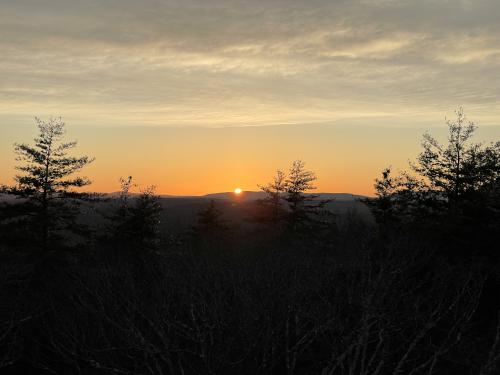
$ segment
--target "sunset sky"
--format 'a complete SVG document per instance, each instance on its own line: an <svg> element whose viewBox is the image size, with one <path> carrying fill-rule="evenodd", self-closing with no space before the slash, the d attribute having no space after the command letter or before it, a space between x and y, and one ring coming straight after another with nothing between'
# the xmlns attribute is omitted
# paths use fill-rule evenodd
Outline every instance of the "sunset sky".
<svg viewBox="0 0 500 375"><path fill-rule="evenodd" d="M131 175L142 185L156 185L158 193L186 195L243 189L253 190L270 179L277 168L286 169L294 159L302 159L318 176L318 191L372 194L373 179L388 165L403 169L419 152L421 136L426 130L445 140L445 116L452 117L457 106L463 106L468 117L479 125L477 140L494 141L500 134L500 5L498 0L161 0L0 0L0 183L11 183L15 165L12 143L30 141L36 134L34 117L62 116L67 125L68 139L78 139L77 153L95 156L97 160L83 172L94 181L91 188L96 191L118 191L118 177Z"/></svg>

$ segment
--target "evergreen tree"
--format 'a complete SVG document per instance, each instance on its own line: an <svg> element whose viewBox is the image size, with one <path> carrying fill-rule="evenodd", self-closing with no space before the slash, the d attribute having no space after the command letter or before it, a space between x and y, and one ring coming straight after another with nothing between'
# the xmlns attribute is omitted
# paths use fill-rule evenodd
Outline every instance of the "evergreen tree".
<svg viewBox="0 0 500 375"><path fill-rule="evenodd" d="M497 185L500 175L500 142L486 146L471 141L476 127L473 122L467 120L462 107L456 111L456 121L447 120L449 134L447 144L443 145L428 133L424 135L422 143L423 150L418 156L416 162L410 163L412 174L404 172L398 176L392 178L390 169L383 170L383 178L375 180L375 188L377 197L376 201L369 202L373 209L375 216L384 221L390 216L398 216L400 220L405 215L409 218L427 218L444 214L456 217L469 214L473 211L485 207L485 200L494 200Z"/></svg>
<svg viewBox="0 0 500 375"><path fill-rule="evenodd" d="M278 170L272 182L268 183L267 185L259 186L262 191L266 193L266 198L260 201L260 207L264 209L258 213L257 221L279 224L285 221L288 225L288 229L293 231L302 230L310 230L314 228L316 231L324 229L333 224L331 219L332 213L325 208L326 204L332 200L322 200L316 195L307 192L316 189L314 182L317 178L313 172L305 169L305 164L302 160L297 160L292 163L287 176L282 170Z"/></svg>
<svg viewBox="0 0 500 375"><path fill-rule="evenodd" d="M392 169L389 167L382 171L382 177L375 180L374 186L376 199L366 198L360 200L369 206L377 222L385 225L396 226L413 221L417 218L425 217L427 219L441 211L441 201L436 193L428 188L424 181L405 172L395 176L392 175Z"/></svg>
<svg viewBox="0 0 500 375"><path fill-rule="evenodd" d="M150 186L143 190L141 190L139 195L135 197L130 197L131 189L135 186L132 182L132 177L130 176L126 179L120 178L121 189L120 194L118 199L119 205L115 213L110 218L113 226L112 231L115 237L121 239L129 241L131 240L151 245L157 240L159 228L161 209L159 198L156 194L154 186Z"/></svg>
<svg viewBox="0 0 500 375"><path fill-rule="evenodd" d="M61 118L52 118L47 121L35 118L39 133L32 146L24 143L15 144L16 160L21 163L15 168L21 172L15 178L17 185L9 189L9 193L13 194L24 199L22 204L17 204L10 218L11 222L17 219L17 223L25 221L41 243L43 248L47 249L50 240L62 230L77 231L74 221L77 213L77 200L88 196L73 190L90 184L92 182L84 177L72 176L94 160L87 156L75 157L67 154L76 146L77 142L63 142L65 124Z"/></svg>
<svg viewBox="0 0 500 375"><path fill-rule="evenodd" d="M226 225L222 219L222 212L217 208L215 200L211 198L209 205L198 213L198 231L205 234L209 233L213 234L227 229Z"/></svg>
<svg viewBox="0 0 500 375"><path fill-rule="evenodd" d="M284 200L287 189L286 176L284 172L278 169L273 179L273 181L263 186L259 185L259 188L266 194L266 198L259 201L259 204L263 211L258 219L260 221L270 222L275 225L280 223L287 218L288 212L287 208L284 205Z"/></svg>
<svg viewBox="0 0 500 375"><path fill-rule="evenodd" d="M299 229L310 229L315 225L317 230L319 224L327 224L328 220L318 220L323 216L328 216L329 212L323 208L331 200L318 200L318 196L313 194L307 194L308 191L316 189L314 182L317 178L314 172L306 170L304 161L297 160L292 163L289 171L288 176L285 182L286 186L286 194L285 199L288 203L290 211L289 218L289 222L292 230Z"/></svg>
<svg viewBox="0 0 500 375"><path fill-rule="evenodd" d="M486 146L480 143L474 143L472 139L476 128L473 122L468 121L461 107L456 112L457 119L453 121L447 120L448 132L448 142L443 145L428 133L424 135L422 143L423 150L418 156L415 162L410 164L412 171L402 173L398 176L392 177L389 169L384 170L382 179L377 179L375 185L377 199L367 201L377 221L386 227L403 226L424 229L449 250L467 250L473 247L475 252L485 254L498 244L498 234L493 228L498 226L500 207L499 190L500 182L500 142ZM437 226L440 230L434 231Z"/></svg>
<svg viewBox="0 0 500 375"><path fill-rule="evenodd" d="M195 252L202 254L214 256L219 256L227 254L228 246L228 241L230 238L229 227L226 221L224 220L222 211L218 208L215 200L211 199L207 207L199 211L196 225L192 228L191 233Z"/></svg>
<svg viewBox="0 0 500 375"><path fill-rule="evenodd" d="M424 135L422 145L424 150L419 154L416 163L411 164L413 171L420 175L428 185L428 189L440 195L440 199L448 205L450 212L458 213L466 204L479 198L481 193L492 187L500 175L500 147L496 144L486 147L479 143L471 142L476 128L475 124L467 119L461 107L456 112L457 119L453 121L449 120L446 121L449 131L448 142L445 146L440 143L428 133Z"/></svg>

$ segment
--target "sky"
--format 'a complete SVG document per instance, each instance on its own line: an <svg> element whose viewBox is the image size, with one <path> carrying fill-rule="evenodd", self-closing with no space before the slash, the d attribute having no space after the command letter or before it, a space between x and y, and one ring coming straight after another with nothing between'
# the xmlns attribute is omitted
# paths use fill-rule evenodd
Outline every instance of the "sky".
<svg viewBox="0 0 500 375"><path fill-rule="evenodd" d="M426 131L445 138L445 116L451 117L459 105L479 126L478 139L486 142L500 139L500 6L497 0L191 0L0 0L0 183L10 183L14 172L13 142L29 142L36 134L34 117L62 116L67 124L67 137L80 141L77 151L97 157L85 172L94 182L91 188L97 191L117 191L119 177L131 175L142 185L156 185L158 193L188 195L232 190L237 186L250 191L269 180L277 168L287 169L293 160L302 159L318 176L318 191L372 194L373 179L388 165L403 169L419 152L421 135Z"/></svg>

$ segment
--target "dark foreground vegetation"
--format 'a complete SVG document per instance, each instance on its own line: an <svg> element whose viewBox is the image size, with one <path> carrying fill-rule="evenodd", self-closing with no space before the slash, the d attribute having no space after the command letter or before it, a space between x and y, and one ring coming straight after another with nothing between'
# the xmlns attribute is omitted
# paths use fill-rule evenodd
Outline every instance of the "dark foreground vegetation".
<svg viewBox="0 0 500 375"><path fill-rule="evenodd" d="M0 372L4 374L362 374L497 374L500 369L500 144L483 145L471 142L474 127L459 109L456 121L449 122L449 139L443 146L429 135L424 136L423 150L408 172L394 177L388 168L375 183L377 198L365 200L376 220L368 220L353 210L337 216L328 209L328 203L306 192L314 188L315 176L298 160L287 173L278 171L272 182L261 187L268 198L255 202L247 214L247 227L233 225L215 200L207 204L189 229L177 235L158 230L162 207L152 187L131 196L132 178L121 179L121 193L114 198L76 193L74 189L90 183L87 179L70 177L92 161L89 157L74 158L66 154L76 144L60 142L64 125L58 120L37 123L41 132L34 145L16 145L20 171L16 186L2 188L6 194L20 198L3 202L0 220Z"/></svg>

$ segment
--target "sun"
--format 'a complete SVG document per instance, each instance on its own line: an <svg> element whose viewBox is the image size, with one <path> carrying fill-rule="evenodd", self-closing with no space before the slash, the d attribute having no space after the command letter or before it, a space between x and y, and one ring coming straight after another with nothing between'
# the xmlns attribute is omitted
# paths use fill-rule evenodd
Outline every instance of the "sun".
<svg viewBox="0 0 500 375"><path fill-rule="evenodd" d="M234 191L235 194L238 195L242 193L242 189L238 187L239 188L235 188Z"/></svg>

